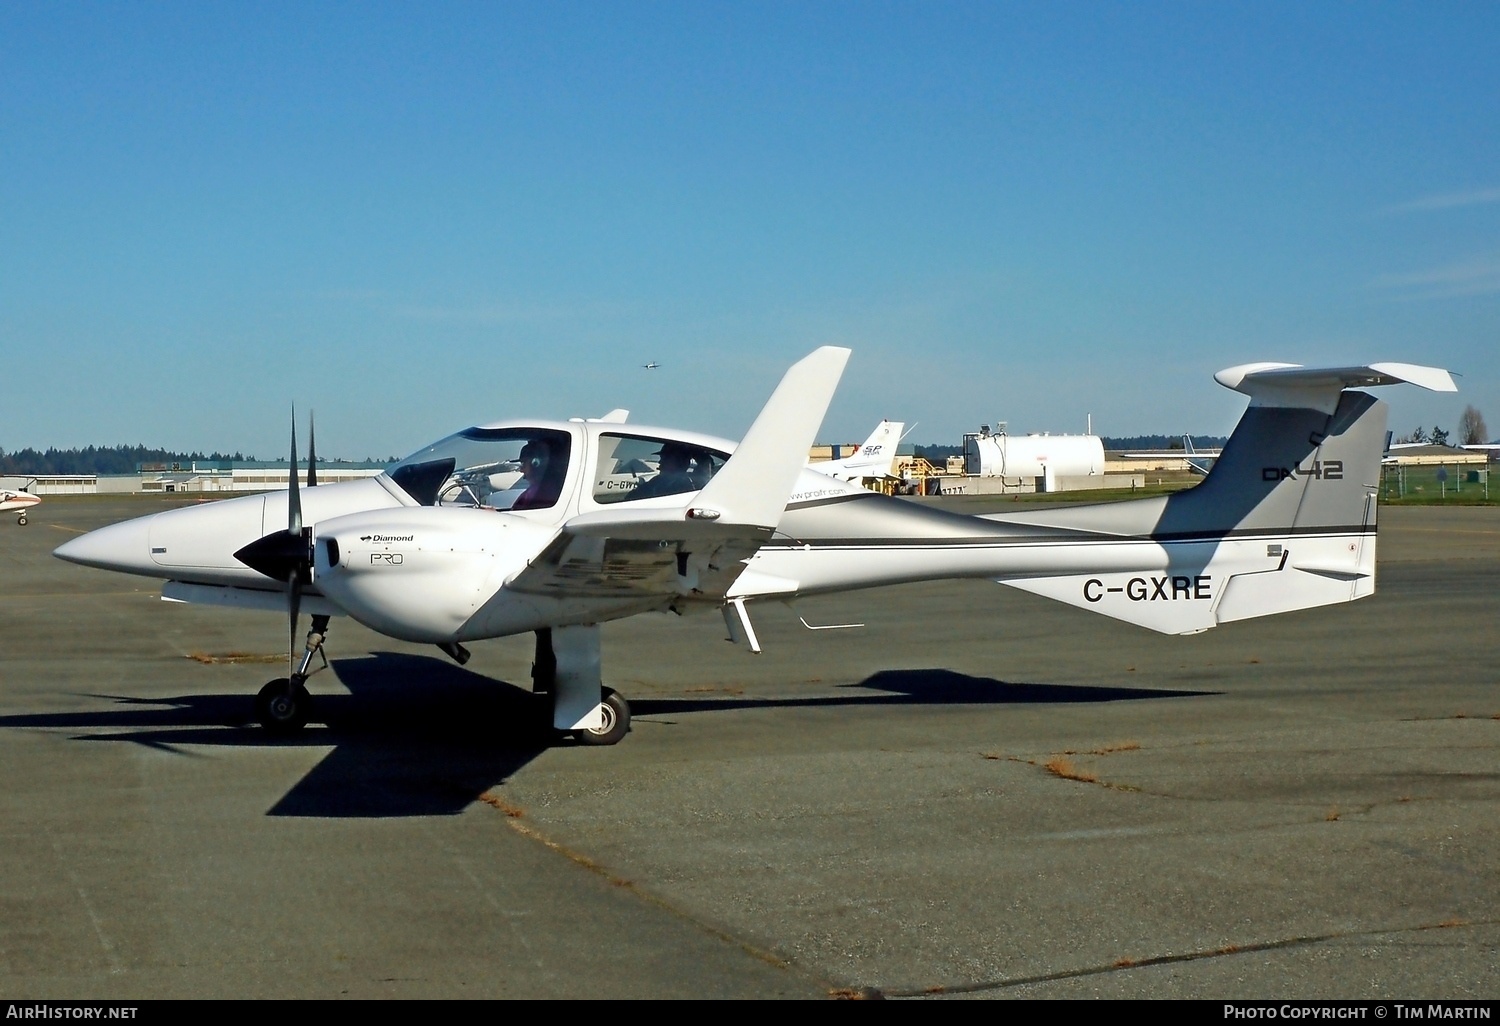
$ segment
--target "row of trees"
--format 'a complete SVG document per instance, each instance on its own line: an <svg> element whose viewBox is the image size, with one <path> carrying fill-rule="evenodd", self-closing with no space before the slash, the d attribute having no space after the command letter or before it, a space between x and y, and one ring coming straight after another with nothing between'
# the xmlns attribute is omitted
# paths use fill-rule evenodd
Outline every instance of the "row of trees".
<svg viewBox="0 0 1500 1026"><path fill-rule="evenodd" d="M181 453L138 446L90 446L80 449L63 449L49 448L43 452L29 447L10 454L0 448L0 476L53 475L102 475L135 473L141 463L187 464L193 461L247 460L241 453L223 454L216 452L206 455L200 452Z"/></svg>
<svg viewBox="0 0 1500 1026"><path fill-rule="evenodd" d="M1483 444L1489 442L1489 433L1482 414L1471 405L1467 405L1461 416L1459 423L1457 444L1462 445ZM1449 432L1439 426L1435 426L1430 433L1420 426L1405 436L1395 439L1399 443L1427 443L1437 445L1445 445L1452 444Z"/></svg>

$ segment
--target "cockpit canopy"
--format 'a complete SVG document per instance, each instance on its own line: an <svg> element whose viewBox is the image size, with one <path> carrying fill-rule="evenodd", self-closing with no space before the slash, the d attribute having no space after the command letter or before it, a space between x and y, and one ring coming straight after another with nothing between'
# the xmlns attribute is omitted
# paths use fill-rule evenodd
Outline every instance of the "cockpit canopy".
<svg viewBox="0 0 1500 1026"><path fill-rule="evenodd" d="M414 453L387 471L392 480L421 505L481 506L500 509L545 508L558 502L567 473L573 439L566 430L518 427L490 428L471 427Z"/></svg>
<svg viewBox="0 0 1500 1026"><path fill-rule="evenodd" d="M562 428L518 427L469 428L412 454L388 470L389 477L420 505L465 506L502 510L547 509L565 500L575 440L571 432ZM728 452L685 440L611 430L593 435L588 496L594 504L608 504L699 491L728 459Z"/></svg>

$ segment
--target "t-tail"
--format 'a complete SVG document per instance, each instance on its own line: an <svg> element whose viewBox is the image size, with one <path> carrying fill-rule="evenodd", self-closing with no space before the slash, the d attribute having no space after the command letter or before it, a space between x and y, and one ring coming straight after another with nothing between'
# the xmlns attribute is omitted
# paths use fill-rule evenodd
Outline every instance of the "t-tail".
<svg viewBox="0 0 1500 1026"><path fill-rule="evenodd" d="M1252 401L1207 477L1199 486L1170 496L993 519L1118 538L1120 543L1098 542L1107 549L1134 549L1140 557L1136 567L1091 574L1002 577L1000 582L1167 633L1194 633L1225 622L1364 598L1375 591L1376 507L1386 435L1387 404L1351 387L1411 383L1436 391L1457 391L1447 371L1407 364L1379 363L1367 366L1315 369L1283 364L1251 364L1217 373L1219 383L1249 395Z"/></svg>
<svg viewBox="0 0 1500 1026"><path fill-rule="evenodd" d="M891 476L892 463L905 426L904 422L894 422L884 419L874 430L864 443L847 456L834 460L809 463L808 467L826 475L844 480L857 482L866 478L882 478Z"/></svg>

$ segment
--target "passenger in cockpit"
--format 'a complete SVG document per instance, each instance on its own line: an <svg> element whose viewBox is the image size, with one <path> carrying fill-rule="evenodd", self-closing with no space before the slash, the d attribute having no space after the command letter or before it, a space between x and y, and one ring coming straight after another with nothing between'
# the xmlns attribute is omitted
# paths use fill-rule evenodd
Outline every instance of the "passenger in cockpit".
<svg viewBox="0 0 1500 1026"><path fill-rule="evenodd" d="M691 472L695 451L686 446L676 443L666 442L659 451L659 471L656 476L638 485L630 494L631 499L679 494L699 490L703 485L696 483Z"/></svg>

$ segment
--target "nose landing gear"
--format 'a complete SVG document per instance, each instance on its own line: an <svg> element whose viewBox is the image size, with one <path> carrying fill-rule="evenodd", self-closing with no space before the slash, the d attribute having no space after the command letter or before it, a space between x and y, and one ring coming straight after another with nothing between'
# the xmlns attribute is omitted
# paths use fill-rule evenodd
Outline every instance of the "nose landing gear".
<svg viewBox="0 0 1500 1026"><path fill-rule="evenodd" d="M328 615L313 615L299 669L289 678L282 678L268 682L257 695L255 707L256 718L268 733L284 736L296 733L309 721L313 702L305 684L312 674L329 667L323 648L330 619ZM322 659L322 665L308 672L315 655Z"/></svg>

